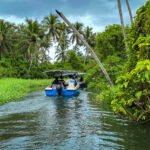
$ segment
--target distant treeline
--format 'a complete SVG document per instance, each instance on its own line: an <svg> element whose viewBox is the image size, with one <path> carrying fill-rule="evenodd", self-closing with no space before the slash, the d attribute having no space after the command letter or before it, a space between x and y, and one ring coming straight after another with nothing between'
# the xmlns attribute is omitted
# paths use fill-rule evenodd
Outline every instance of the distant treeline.
<svg viewBox="0 0 150 150"><path fill-rule="evenodd" d="M8 76L12 77L33 78L44 78L46 77L42 72L49 69L60 68L64 68L71 69L84 70L83 61L84 63L85 56L80 52L80 48L82 44L78 37L74 34L72 30L59 20L57 15L51 14L45 18L40 22L36 21L38 20L26 19L25 23L17 25L14 24L1 19L0 20L0 76L3 77L8 77ZM74 25L76 28L89 43L93 47L95 46L95 42L96 34L92 32L92 28L88 27L84 27L82 23L76 22ZM56 45L56 62L53 66L50 61L51 59L50 57L51 53L50 48L54 45ZM73 45L73 50L69 50L70 45Z"/></svg>

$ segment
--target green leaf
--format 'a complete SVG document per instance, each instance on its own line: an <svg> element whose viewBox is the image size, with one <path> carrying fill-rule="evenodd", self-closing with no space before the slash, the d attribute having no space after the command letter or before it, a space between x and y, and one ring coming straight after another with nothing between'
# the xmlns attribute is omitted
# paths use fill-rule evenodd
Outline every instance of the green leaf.
<svg viewBox="0 0 150 150"><path fill-rule="evenodd" d="M128 82L125 82L124 85L125 88L127 88L128 84Z"/></svg>
<svg viewBox="0 0 150 150"><path fill-rule="evenodd" d="M128 101L128 105L131 106L132 105L134 100L133 99L129 99Z"/></svg>
<svg viewBox="0 0 150 150"><path fill-rule="evenodd" d="M142 95L142 91L139 91L135 93L136 98L139 99L140 99Z"/></svg>
<svg viewBox="0 0 150 150"><path fill-rule="evenodd" d="M145 73L145 77L149 82L150 78L150 72L146 71Z"/></svg>

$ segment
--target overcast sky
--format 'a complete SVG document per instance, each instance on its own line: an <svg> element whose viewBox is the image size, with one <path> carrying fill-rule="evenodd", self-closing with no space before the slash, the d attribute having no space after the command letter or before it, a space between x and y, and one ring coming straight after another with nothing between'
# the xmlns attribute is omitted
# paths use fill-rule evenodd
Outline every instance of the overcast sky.
<svg viewBox="0 0 150 150"><path fill-rule="evenodd" d="M41 20L44 16L49 15L49 13L55 13L55 9L57 9L63 12L70 20L74 22L77 21L83 22L85 25L89 25L93 27L95 31L99 31L103 30L106 25L115 23L119 23L119 19L117 7L117 0L0 0L0 18L3 18L13 22L19 23L23 21L26 17L30 18L37 19ZM136 10L143 4L147 1L145 0L129 0L132 10L133 14L135 15ZM127 24L129 22L129 18L125 4L125 0L121 0L122 2L124 13L124 17Z"/></svg>
<svg viewBox="0 0 150 150"><path fill-rule="evenodd" d="M50 14L51 13L55 13L55 9L57 9L62 12L68 17L70 21L74 22L78 21L84 23L85 26L90 25L93 29L95 32L103 31L106 25L120 23L118 11L117 6L117 0L0 0L0 18L3 19L16 23L20 23L24 21L26 17L27 18L31 18L41 20L46 16ZM137 9L147 1L145 0L129 0L133 14L134 16L135 14ZM126 5L125 4L125 0L121 0L123 8L125 23L129 23L129 17Z"/></svg>

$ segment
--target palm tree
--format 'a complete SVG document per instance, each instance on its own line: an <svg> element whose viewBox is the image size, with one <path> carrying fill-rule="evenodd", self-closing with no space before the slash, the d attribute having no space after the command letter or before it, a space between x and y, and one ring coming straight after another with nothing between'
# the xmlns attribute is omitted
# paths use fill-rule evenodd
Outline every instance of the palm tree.
<svg viewBox="0 0 150 150"><path fill-rule="evenodd" d="M20 27L22 28L22 34L19 44L20 49L21 49L23 53L24 51L25 56L29 61L30 65L29 66L29 73L31 68L31 67L34 60L37 62L38 61L39 53L42 41L43 41L44 37L44 31L41 27L37 20L34 21L30 19L26 19L26 24L28 25Z"/></svg>
<svg viewBox="0 0 150 150"><path fill-rule="evenodd" d="M0 60L2 58L3 54L7 52L7 51L11 49L12 45L12 41L11 36L13 35L9 34L12 32L13 25L9 23L4 21L5 20L0 19Z"/></svg>
<svg viewBox="0 0 150 150"><path fill-rule="evenodd" d="M96 40L95 42L96 34L92 32L92 28L91 28L88 26L87 26L84 31L84 38L91 47L94 47L95 45ZM85 65L87 54L88 56L88 49L86 48L85 56L84 63Z"/></svg>
<svg viewBox="0 0 150 150"><path fill-rule="evenodd" d="M131 23L133 23L133 18L132 13L129 2L130 1L126 0L126 4L128 8L130 19Z"/></svg>
<svg viewBox="0 0 150 150"><path fill-rule="evenodd" d="M77 50L78 50L78 47L82 45L82 43L78 36L77 36L71 29L69 33L71 33L71 35L70 39L73 45L74 44L75 44L74 49ZM83 31L83 24L78 22L77 21L74 25L74 26L78 32L82 35L84 34Z"/></svg>
<svg viewBox="0 0 150 150"><path fill-rule="evenodd" d="M119 0L117 0L118 4L118 7L120 18L122 29L124 40L125 42L125 46L127 55L128 57L128 54L129 50L127 42L127 37L125 29L124 21L122 12L121 1Z"/></svg>
<svg viewBox="0 0 150 150"><path fill-rule="evenodd" d="M50 15L44 18L43 23L44 27L47 29L48 35L47 33L49 41L51 38L55 41L58 39L58 33L59 35L58 31L59 33L59 28L58 24L60 23L58 19L58 16L51 14Z"/></svg>
<svg viewBox="0 0 150 150"><path fill-rule="evenodd" d="M68 46L69 48L69 42L67 33L65 31L61 33L59 37L58 44L56 52L56 54L55 59L56 57L58 62L59 60L63 62L65 62L67 51Z"/></svg>
<svg viewBox="0 0 150 150"><path fill-rule="evenodd" d="M58 29L58 39L57 39L59 42L59 37L63 36L62 35L63 32L63 35L68 36L70 32L69 28L67 27L65 23L58 23L57 27ZM68 38L68 37L67 36L67 38Z"/></svg>

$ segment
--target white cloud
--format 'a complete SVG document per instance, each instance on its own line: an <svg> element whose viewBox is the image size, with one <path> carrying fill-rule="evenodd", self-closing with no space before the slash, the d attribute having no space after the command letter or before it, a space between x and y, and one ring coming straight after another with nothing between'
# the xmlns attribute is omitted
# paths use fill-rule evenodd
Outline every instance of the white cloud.
<svg viewBox="0 0 150 150"><path fill-rule="evenodd" d="M6 16L0 16L0 19L3 19L10 22L17 24L24 23L25 22L25 18L21 18L13 15L8 15L10 16L4 15Z"/></svg>
<svg viewBox="0 0 150 150"><path fill-rule="evenodd" d="M83 26L88 26L92 27L94 32L99 32L104 31L105 27L106 26L102 26L94 23L96 20L94 16L90 15L85 15L83 16L69 16L67 17L69 20L70 21L73 23L78 21L79 22L83 23L85 25Z"/></svg>

